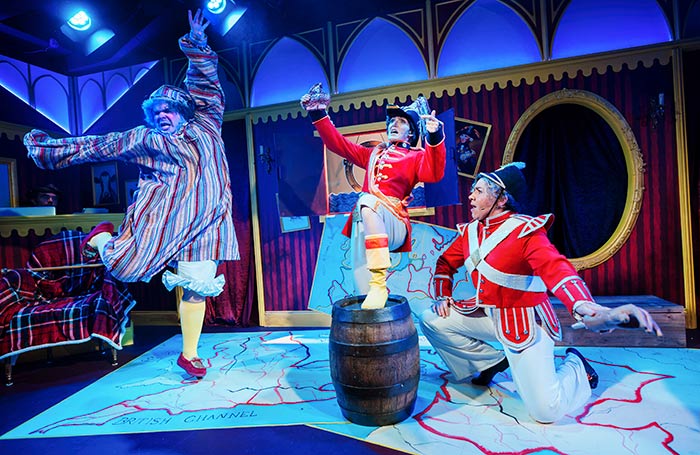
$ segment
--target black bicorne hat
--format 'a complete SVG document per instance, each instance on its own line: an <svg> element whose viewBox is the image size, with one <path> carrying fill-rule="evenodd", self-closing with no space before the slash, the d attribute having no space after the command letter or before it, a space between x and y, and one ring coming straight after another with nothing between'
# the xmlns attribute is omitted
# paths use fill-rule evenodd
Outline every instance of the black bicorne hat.
<svg viewBox="0 0 700 455"><path fill-rule="evenodd" d="M411 146L416 147L419 140L427 133L424 130L424 122L422 122L421 115L426 115L430 113L428 106L427 101L423 96L419 96L412 104L403 107L391 104L386 107L386 122L388 127L390 119L397 116L405 118L410 124L413 135L410 141Z"/></svg>
<svg viewBox="0 0 700 455"><path fill-rule="evenodd" d="M493 172L485 173L478 173L477 180L482 177L491 181L509 193L517 203L524 204L527 194L527 184L522 169L526 167L524 162L512 162L501 167Z"/></svg>

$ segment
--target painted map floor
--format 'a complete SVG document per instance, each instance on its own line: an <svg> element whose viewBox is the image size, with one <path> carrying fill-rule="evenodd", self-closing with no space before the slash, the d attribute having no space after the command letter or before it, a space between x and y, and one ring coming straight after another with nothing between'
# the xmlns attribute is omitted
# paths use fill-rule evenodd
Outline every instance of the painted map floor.
<svg viewBox="0 0 700 455"><path fill-rule="evenodd" d="M583 354L590 359L602 379L589 404L555 424L543 425L532 422L518 398L508 371L498 375L490 388L448 382L444 365L421 336L421 378L413 417L393 426L365 427L346 422L337 405L328 365L328 330L298 331L288 332L247 332L203 334L200 355L209 359L210 369L204 381L192 381L174 363L180 350L180 336L174 337L2 436L0 439L13 439L303 424L411 453L430 455L459 454L689 454L700 452L700 350L640 348L582 348ZM558 348L556 353L563 356L565 348Z"/></svg>

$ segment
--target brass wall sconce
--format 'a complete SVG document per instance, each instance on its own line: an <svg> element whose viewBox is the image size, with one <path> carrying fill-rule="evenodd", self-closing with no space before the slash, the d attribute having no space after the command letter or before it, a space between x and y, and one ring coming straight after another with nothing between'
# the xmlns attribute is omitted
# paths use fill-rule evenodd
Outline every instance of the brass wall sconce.
<svg viewBox="0 0 700 455"><path fill-rule="evenodd" d="M649 117L652 127L652 128L656 128L660 122L664 119L665 112L665 108L664 101L665 96L663 92L658 93L658 96L650 97L649 113Z"/></svg>
<svg viewBox="0 0 700 455"><path fill-rule="evenodd" d="M258 157L260 161L264 166L267 174L271 174L273 164L275 160L273 159L269 149L270 148L266 148L261 145L259 149Z"/></svg>

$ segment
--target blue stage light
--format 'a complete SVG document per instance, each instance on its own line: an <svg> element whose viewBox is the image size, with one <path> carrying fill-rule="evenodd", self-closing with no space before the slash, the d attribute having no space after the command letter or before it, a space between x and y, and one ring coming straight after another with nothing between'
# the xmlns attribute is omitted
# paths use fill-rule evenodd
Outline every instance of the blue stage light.
<svg viewBox="0 0 700 455"><path fill-rule="evenodd" d="M222 36L227 34L239 20L248 8L238 5L234 0L206 0L207 11L205 11L205 16L212 24L212 28L218 31Z"/></svg>
<svg viewBox="0 0 700 455"><path fill-rule="evenodd" d="M207 8L211 13L216 14L221 14L226 8L226 0L208 0L207 4Z"/></svg>
<svg viewBox="0 0 700 455"><path fill-rule="evenodd" d="M91 17L84 11L80 10L71 17L67 22L69 26L75 30L80 31L84 31L90 28L92 23Z"/></svg>

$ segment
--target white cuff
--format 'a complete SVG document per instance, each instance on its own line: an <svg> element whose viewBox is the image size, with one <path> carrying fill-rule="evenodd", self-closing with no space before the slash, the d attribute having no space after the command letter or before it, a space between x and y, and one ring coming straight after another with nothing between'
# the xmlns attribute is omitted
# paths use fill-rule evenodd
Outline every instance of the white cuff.
<svg viewBox="0 0 700 455"><path fill-rule="evenodd" d="M212 297L217 296L223 291L223 287L225 283L225 278L223 274L218 276L211 280L206 281L189 279L173 273L169 271L165 271L162 277L162 281L165 287L170 291L177 285L203 296L208 296Z"/></svg>
<svg viewBox="0 0 700 455"><path fill-rule="evenodd" d="M572 316L578 321L582 321L584 316L577 312L577 309L582 305L586 303L596 304L595 303L595 302L588 300L578 300L573 304L572 309Z"/></svg>

